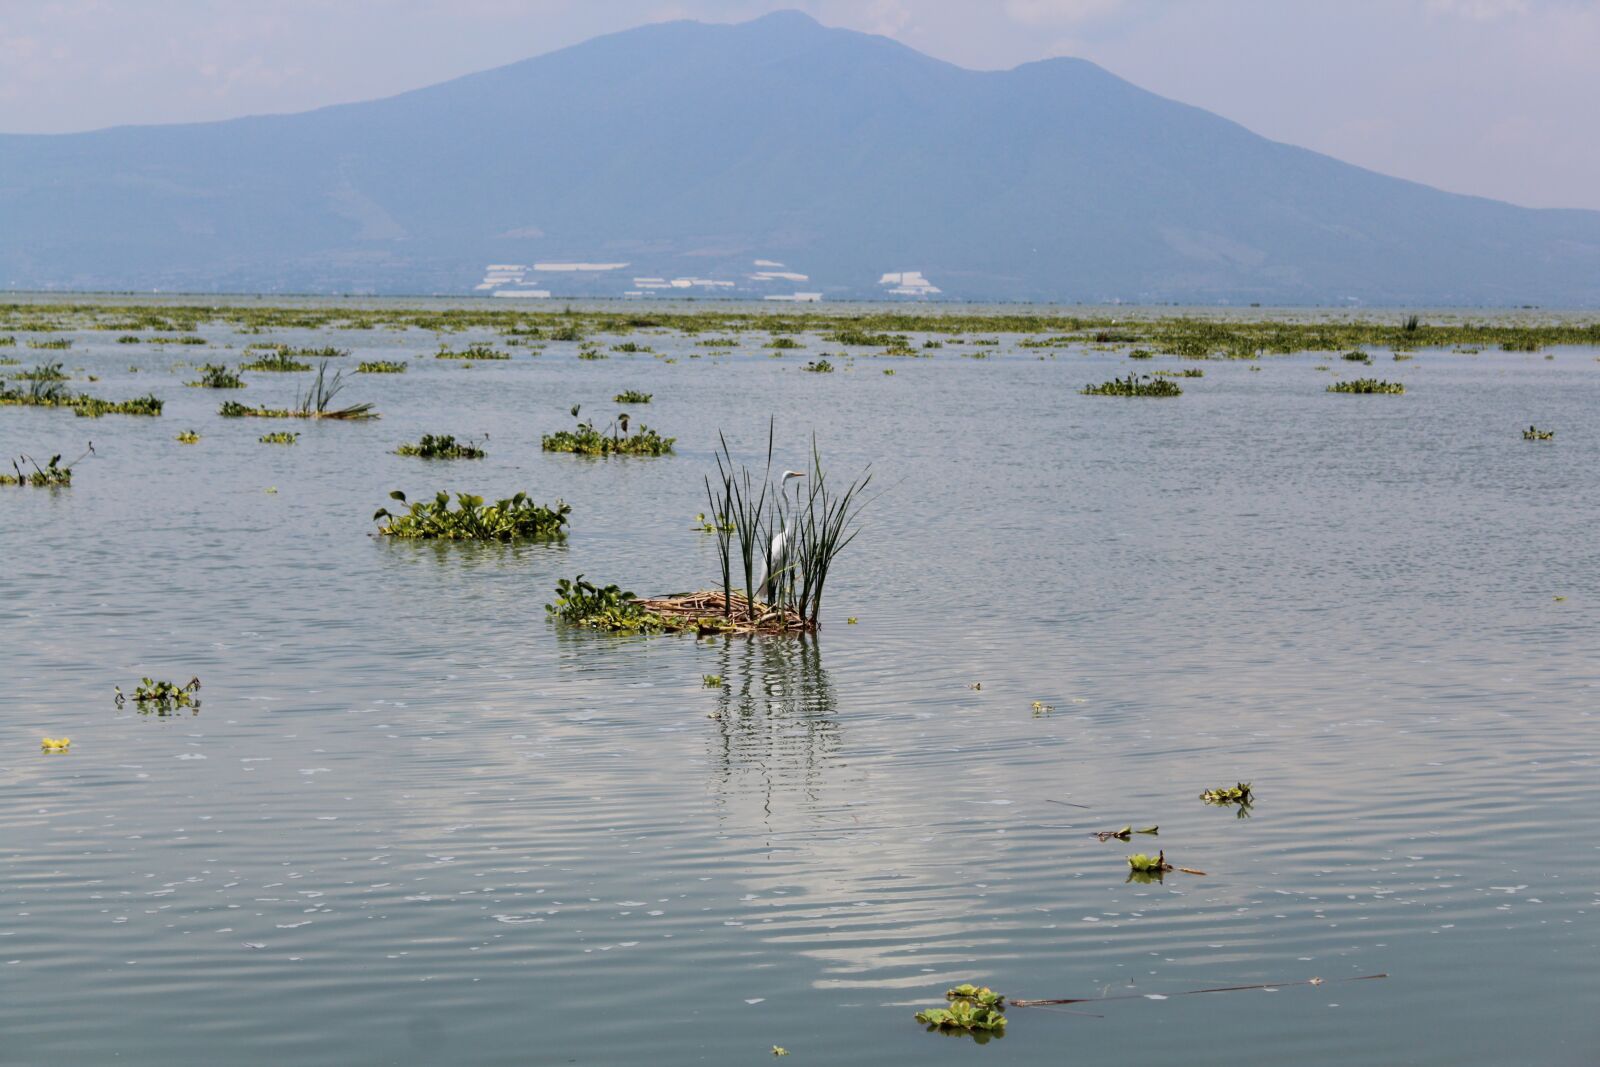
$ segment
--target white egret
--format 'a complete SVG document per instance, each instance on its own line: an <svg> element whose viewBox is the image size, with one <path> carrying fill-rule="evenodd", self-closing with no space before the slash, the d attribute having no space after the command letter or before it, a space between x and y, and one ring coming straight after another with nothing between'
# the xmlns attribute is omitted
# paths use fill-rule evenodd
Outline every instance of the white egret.
<svg viewBox="0 0 1600 1067"><path fill-rule="evenodd" d="M789 565L789 555L794 543L794 531L795 515L799 506L799 491L797 486L795 508L789 510L782 529L776 532L771 539L763 564L763 576L757 584L758 599L769 604L780 586L785 580L785 573ZM791 479L802 479L807 476L804 472L785 470L780 481L780 496L786 499L787 487Z"/></svg>

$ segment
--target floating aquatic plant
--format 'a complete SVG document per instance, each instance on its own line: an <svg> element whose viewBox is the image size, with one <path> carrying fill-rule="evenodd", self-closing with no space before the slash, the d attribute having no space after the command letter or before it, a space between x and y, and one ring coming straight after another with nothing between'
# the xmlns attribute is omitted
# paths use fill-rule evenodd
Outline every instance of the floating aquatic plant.
<svg viewBox="0 0 1600 1067"><path fill-rule="evenodd" d="M29 341L28 347L38 350L66 350L72 347L72 340L67 338L56 338L52 339L34 340Z"/></svg>
<svg viewBox="0 0 1600 1067"><path fill-rule="evenodd" d="M245 388L246 384L235 371L224 365L206 364L201 367L201 376L199 380L187 384L194 387L221 389L232 389Z"/></svg>
<svg viewBox="0 0 1600 1067"><path fill-rule="evenodd" d="M834 371L834 366L830 361L825 358L806 363L801 369L808 372L817 373L830 373Z"/></svg>
<svg viewBox="0 0 1600 1067"><path fill-rule="evenodd" d="M614 398L614 402L621 404L650 404L653 394L632 390L628 390L617 394Z"/></svg>
<svg viewBox="0 0 1600 1067"><path fill-rule="evenodd" d="M316 377L304 393L299 395L295 409L275 409L249 406L236 401L226 401L219 410L219 415L226 417L302 418L345 420L359 421L379 418L370 402L337 409L330 408L331 401L342 388L342 371L336 373L330 381L326 377L327 364L325 360L318 368Z"/></svg>
<svg viewBox="0 0 1600 1067"><path fill-rule="evenodd" d="M575 429L544 435L541 440L542 451L550 452L605 456L614 455L661 456L672 452L675 438L665 437L641 423L633 434L628 433L628 416L623 412L604 432L595 428L592 421L580 423Z"/></svg>
<svg viewBox="0 0 1600 1067"><path fill-rule="evenodd" d="M1006 1026L1005 997L986 987L963 984L946 992L947 1007L928 1009L917 1013L915 1019L926 1026L930 1032L939 1031L973 1036L981 1042L993 1037L1003 1036Z"/></svg>
<svg viewBox="0 0 1600 1067"><path fill-rule="evenodd" d="M1240 782L1231 787L1218 787L1205 790L1199 796L1207 805L1226 806L1237 806L1237 818L1247 818L1254 802L1254 796L1250 783Z"/></svg>
<svg viewBox="0 0 1600 1067"><path fill-rule="evenodd" d="M382 507L373 516L374 521L389 520L378 529L379 535L409 539L430 539L502 541L563 538L570 506L559 500L551 507L537 505L522 491L487 506L482 497L463 493L456 494L457 508L452 511L448 492L440 491L433 499L408 503L409 511L397 515ZM389 493L392 499L407 504L406 495L398 490Z"/></svg>
<svg viewBox="0 0 1600 1067"><path fill-rule="evenodd" d="M1124 841L1130 840L1133 833L1149 835L1155 835L1159 833L1159 825L1154 825L1136 830L1130 824L1117 831L1100 831L1093 834L1099 841L1104 842L1114 839Z"/></svg>
<svg viewBox="0 0 1600 1067"><path fill-rule="evenodd" d="M455 351L443 345L435 355L436 359L455 360L484 361L503 361L511 358L509 353L502 352L482 343L476 343Z"/></svg>
<svg viewBox="0 0 1600 1067"><path fill-rule="evenodd" d="M398 455L432 459L477 459L486 457L486 450L468 441L457 442L453 435L437 435L425 434L418 442L402 444L395 450Z"/></svg>
<svg viewBox="0 0 1600 1067"><path fill-rule="evenodd" d="M648 346L641 345L635 342L629 341L621 343L612 346L612 351L622 353L650 353L654 350Z"/></svg>
<svg viewBox="0 0 1600 1067"><path fill-rule="evenodd" d="M1368 353L1360 350L1353 350L1341 353L1341 359L1346 361L1363 363L1367 365L1371 365L1372 361Z"/></svg>
<svg viewBox="0 0 1600 1067"><path fill-rule="evenodd" d="M45 737L41 739L41 747L44 752L51 753L63 753L69 750L71 743L71 739L66 737L57 738Z"/></svg>
<svg viewBox="0 0 1600 1067"><path fill-rule="evenodd" d="M1554 439L1555 435L1555 431L1551 430L1540 430L1535 426L1531 426L1522 432L1523 440L1538 441L1550 441Z"/></svg>
<svg viewBox="0 0 1600 1067"><path fill-rule="evenodd" d="M201 439L201 435L192 429L183 431L176 435L176 441L183 444L197 444Z"/></svg>
<svg viewBox="0 0 1600 1067"><path fill-rule="evenodd" d="M258 438L259 443L266 444L291 445L296 444L300 435L298 432L276 431L265 434Z"/></svg>
<svg viewBox="0 0 1600 1067"><path fill-rule="evenodd" d="M59 488L70 487L72 479L72 467L60 465L61 457L58 453L42 468L30 457L25 455L11 461L15 474L0 474L0 486L25 486L37 488ZM24 462L33 468L29 472L23 469Z"/></svg>
<svg viewBox="0 0 1600 1067"><path fill-rule="evenodd" d="M1130 374L1124 378L1116 379L1096 385L1087 385L1081 391L1082 395L1129 397L1173 397L1181 395L1182 389L1172 381L1147 375Z"/></svg>
<svg viewBox="0 0 1600 1067"><path fill-rule="evenodd" d="M1331 383L1325 391L1332 393L1357 394L1403 394L1405 390L1403 383L1368 378Z"/></svg>
<svg viewBox="0 0 1600 1067"><path fill-rule="evenodd" d="M17 372L10 376L14 379L45 382L60 382L69 380L69 376L64 371L62 362L57 362L42 364L27 370Z"/></svg>
<svg viewBox="0 0 1600 1067"><path fill-rule="evenodd" d="M562 579L558 581L554 602L546 605L547 614L558 621L610 632L629 633L657 633L682 628L643 607L636 595L613 584L601 587L587 581L580 573L574 580Z"/></svg>
<svg viewBox="0 0 1600 1067"><path fill-rule="evenodd" d="M246 371L267 372L302 372L311 370L311 364L296 359L289 349L278 348L250 362L243 364L241 369Z"/></svg>
<svg viewBox="0 0 1600 1067"><path fill-rule="evenodd" d="M716 674L704 674L702 680L703 687L708 688L720 688L724 683L723 676Z"/></svg>
<svg viewBox="0 0 1600 1067"><path fill-rule="evenodd" d="M132 698L138 711L142 714L154 714L164 716L186 707L191 708L193 714L199 714L200 700L193 695L202 687L198 677L193 677L188 684L180 686L170 681L160 681L145 677L136 688ZM114 702L118 708L123 707L127 699L120 688L116 686Z"/></svg>
<svg viewBox="0 0 1600 1067"><path fill-rule="evenodd" d="M356 368L356 373L387 374L397 374L406 372L408 365L402 362L384 361L362 361Z"/></svg>

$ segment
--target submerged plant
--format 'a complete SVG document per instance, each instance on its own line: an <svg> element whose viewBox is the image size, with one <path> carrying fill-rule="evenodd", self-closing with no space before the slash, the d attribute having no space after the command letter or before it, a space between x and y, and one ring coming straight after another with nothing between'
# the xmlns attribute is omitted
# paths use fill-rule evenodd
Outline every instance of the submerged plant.
<svg viewBox="0 0 1600 1067"><path fill-rule="evenodd" d="M396 450L396 454L404 456L413 456L421 458L462 459L476 459L486 457L487 451L469 441L457 442L453 435L437 435L425 434L418 442L402 444Z"/></svg>
<svg viewBox="0 0 1600 1067"><path fill-rule="evenodd" d="M1531 424L1526 430L1522 431L1522 436L1524 440L1536 441L1550 441L1554 439L1555 435L1555 431L1551 430L1541 430Z"/></svg>
<svg viewBox="0 0 1600 1067"><path fill-rule="evenodd" d="M1082 395L1129 397L1173 397L1181 395L1182 391L1177 384L1167 379L1144 375L1130 374L1124 378L1115 379L1096 385L1087 385L1081 391Z"/></svg>
<svg viewBox="0 0 1600 1067"><path fill-rule="evenodd" d="M1332 393L1357 394L1403 394L1405 390L1403 383L1368 378L1336 382L1328 386L1326 391Z"/></svg>
<svg viewBox="0 0 1600 1067"><path fill-rule="evenodd" d="M132 698L138 711L143 714L169 715L184 707L192 708L192 714L199 714L200 700L193 695L202 687L198 677L192 678L189 683L181 686L169 681L159 681L144 677L136 688ZM127 699L120 688L116 686L114 702L118 708L123 707Z"/></svg>
<svg viewBox="0 0 1600 1067"><path fill-rule="evenodd" d="M449 509L449 493L441 491L432 499L410 503L408 512L396 515L383 507L373 514L374 521L389 520L378 529L379 535L410 539L430 539L502 541L563 538L570 506L558 500L553 507L537 505L522 491L486 506L482 497L463 493L456 494L457 509ZM390 493L392 499L407 504L406 494L397 490Z"/></svg>
<svg viewBox="0 0 1600 1067"><path fill-rule="evenodd" d="M198 381L186 383L193 387L224 389L233 389L244 388L246 384L235 371L224 365L206 364L201 367L201 376Z"/></svg>
<svg viewBox="0 0 1600 1067"><path fill-rule="evenodd" d="M650 404L653 394L632 390L628 390L617 394L614 398L614 402L621 404Z"/></svg>
<svg viewBox="0 0 1600 1067"><path fill-rule="evenodd" d="M964 984L948 990L946 994L947 1006L919 1011L914 1018L931 1032L938 1031L972 1036L981 1042L1004 1034L1007 1021L1005 1015L1005 997L986 987Z"/></svg>

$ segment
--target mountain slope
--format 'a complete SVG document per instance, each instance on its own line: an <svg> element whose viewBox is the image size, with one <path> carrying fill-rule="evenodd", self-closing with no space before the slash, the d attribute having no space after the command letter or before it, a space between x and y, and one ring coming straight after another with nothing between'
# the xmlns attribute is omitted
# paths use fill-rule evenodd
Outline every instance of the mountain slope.
<svg viewBox="0 0 1600 1067"><path fill-rule="evenodd" d="M470 292L488 263L626 262L618 271L527 273L528 283L560 292L623 292L637 276L727 278L749 293L785 291L748 278L758 258L810 275L799 287L838 296L875 296L882 272L919 270L951 296L978 299L1141 300L1593 305L1600 302L1600 212L1533 210L1433 190L1260 138L1224 119L1147 93L1082 60L1054 59L1003 72L967 72L884 39L825 27L788 12L729 27L682 22L648 26L392 98L292 115L55 136L0 136L0 285L11 287L420 292Z"/></svg>

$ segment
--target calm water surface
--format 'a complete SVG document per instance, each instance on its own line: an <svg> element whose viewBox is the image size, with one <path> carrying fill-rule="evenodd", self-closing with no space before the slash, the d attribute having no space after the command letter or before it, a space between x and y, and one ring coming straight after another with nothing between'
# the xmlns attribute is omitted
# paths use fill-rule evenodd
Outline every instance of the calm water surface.
<svg viewBox="0 0 1600 1067"><path fill-rule="evenodd" d="M243 394L182 387L216 351L119 345L83 332L62 357L104 396L162 395L166 417L82 420L60 411L0 408L0 452L95 452L65 492L9 490L0 499L0 747L0 1062L11 1064L756 1064L780 1044L802 1063L1032 1063L1568 1064L1600 1062L1600 864L1596 760L1600 367L1587 350L1541 355L1430 352L1368 370L1313 354L1248 363L1131 363L1116 353L946 346L929 359L838 358L834 375L800 373L824 342L775 360L751 341L727 356L678 337L634 336L660 353L579 362L572 343L472 367L420 358L404 376L353 376L343 398L377 403L381 422L306 426L296 448L258 445L269 424L217 418L221 399L285 405L306 376L253 374ZM556 579L581 573L644 593L708 586L716 571L712 539L693 528L719 427L753 458L775 413L781 466L801 466L813 431L835 472L876 471L867 531L840 561L815 643L638 639L556 630L544 616ZM391 489L563 498L575 508L566 543L515 547L381 543L368 518ZM924 1033L910 1016L966 979L1031 998L1134 994L1079 1010L1012 1009L1009 1035L984 1047ZM634 416L679 438L671 458L595 461L538 451L575 402L605 423L626 387L655 394ZM1131 369L1203 365L1176 401L1083 398L1077 389ZM157 720L111 704L141 676L204 680L202 712ZM353 347L356 359L425 356L438 339L418 332L284 333L266 339ZM487 461L431 463L390 454L425 431L489 436ZM1210 876L1127 884L1125 855L1150 845ZM1249 819L1199 803L1199 790L1244 778L1260 797ZM1326 395L1333 374L1403 379L1404 397ZM1325 984L1192 997L1186 989L1312 979ZM1161 838L1099 844L1090 833L1159 822ZM207 329L230 363L251 338ZM70 755L40 755L38 737L66 734ZM1520 440L1530 421L1559 430L1550 445Z"/></svg>

